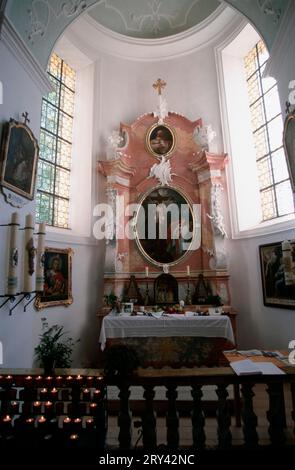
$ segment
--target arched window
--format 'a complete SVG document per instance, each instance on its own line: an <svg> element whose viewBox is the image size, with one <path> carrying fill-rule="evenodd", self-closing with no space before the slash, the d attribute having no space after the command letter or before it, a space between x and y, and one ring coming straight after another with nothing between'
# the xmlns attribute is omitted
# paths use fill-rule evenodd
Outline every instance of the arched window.
<svg viewBox="0 0 295 470"><path fill-rule="evenodd" d="M276 80L270 77L264 79L263 74L269 55L264 43L261 39L248 53L244 59L251 117L251 124L254 140L259 186L259 190L261 199L262 219L265 221L286 215L294 212L294 207L290 179L287 167L285 154L282 142L283 128L283 122Z"/></svg>
<svg viewBox="0 0 295 470"><path fill-rule="evenodd" d="M55 52L51 57L48 69L48 74L52 85L53 91L43 98L42 105L40 138L39 142L40 150L38 169L37 186L36 209L36 218L38 222L45 222L49 225L62 228L69 228L70 183L71 179L72 139L75 93L76 72L61 59Z"/></svg>
<svg viewBox="0 0 295 470"><path fill-rule="evenodd" d="M264 71L269 57L265 44L250 24L242 27L236 35L231 37L215 49L217 65L225 151L229 154L228 183L232 233L233 238L263 234L286 229L294 222L294 199L289 176L283 144L283 121L276 80L271 77L264 77Z"/></svg>

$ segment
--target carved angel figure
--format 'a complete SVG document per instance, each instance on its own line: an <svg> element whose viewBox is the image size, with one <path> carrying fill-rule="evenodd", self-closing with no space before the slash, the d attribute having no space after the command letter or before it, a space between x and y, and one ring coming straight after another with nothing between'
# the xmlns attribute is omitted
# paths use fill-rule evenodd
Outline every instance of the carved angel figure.
<svg viewBox="0 0 295 470"><path fill-rule="evenodd" d="M172 176L176 174L172 173L171 172L171 165L169 160L166 160L164 156L161 156L161 159L160 163L156 163L151 167L150 172L148 178L152 178L154 177L159 180L160 184L164 186L166 185L169 186L172 181Z"/></svg>

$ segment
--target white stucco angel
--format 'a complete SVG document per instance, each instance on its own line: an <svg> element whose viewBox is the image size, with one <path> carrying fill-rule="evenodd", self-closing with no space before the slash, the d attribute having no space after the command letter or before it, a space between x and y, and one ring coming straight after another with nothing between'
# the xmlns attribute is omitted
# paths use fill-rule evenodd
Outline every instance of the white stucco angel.
<svg viewBox="0 0 295 470"><path fill-rule="evenodd" d="M154 177L159 180L160 184L164 186L169 186L172 181L172 176L175 176L175 174L171 172L171 165L169 160L166 160L165 156L161 156L161 160L160 163L156 163L151 167L150 172L148 178L152 178Z"/></svg>

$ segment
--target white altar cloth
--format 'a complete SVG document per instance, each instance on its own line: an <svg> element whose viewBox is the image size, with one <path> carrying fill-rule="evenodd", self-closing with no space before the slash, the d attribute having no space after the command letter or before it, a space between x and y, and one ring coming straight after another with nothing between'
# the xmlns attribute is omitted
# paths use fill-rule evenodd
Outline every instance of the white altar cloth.
<svg viewBox="0 0 295 470"><path fill-rule="evenodd" d="M99 341L101 345L101 350L105 349L107 338L114 338L149 337L208 337L225 338L234 344L235 342L231 322L228 316L198 316L188 317L184 315L166 315L159 318L155 318L147 316L132 316L126 317L120 316L108 315L103 318L100 334Z"/></svg>

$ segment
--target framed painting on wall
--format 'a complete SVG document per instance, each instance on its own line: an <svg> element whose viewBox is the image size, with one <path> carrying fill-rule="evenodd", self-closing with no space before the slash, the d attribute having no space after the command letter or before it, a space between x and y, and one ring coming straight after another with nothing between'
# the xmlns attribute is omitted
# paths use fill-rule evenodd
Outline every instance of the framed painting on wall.
<svg viewBox="0 0 295 470"><path fill-rule="evenodd" d="M61 306L59 305L68 306L73 302L72 291L72 262L73 250L70 248L63 249L53 248L46 247L44 255L44 287L43 292L37 295L35 303L35 307L38 309L54 306Z"/></svg>
<svg viewBox="0 0 295 470"><path fill-rule="evenodd" d="M286 153L287 161L290 177L292 188L295 193L295 109L293 112L289 112L285 120L284 129L283 139L285 152Z"/></svg>
<svg viewBox="0 0 295 470"><path fill-rule="evenodd" d="M264 305L281 308L295 309L295 285L287 285L285 279L285 271L283 259L282 242L277 242L259 246L263 294Z"/></svg>
<svg viewBox="0 0 295 470"><path fill-rule="evenodd" d="M33 200L34 198L36 175L39 152L38 143L29 127L25 123L21 123L11 119L4 125L1 153L1 172L0 181L2 188L2 192L6 189L13 192L26 199Z"/></svg>

